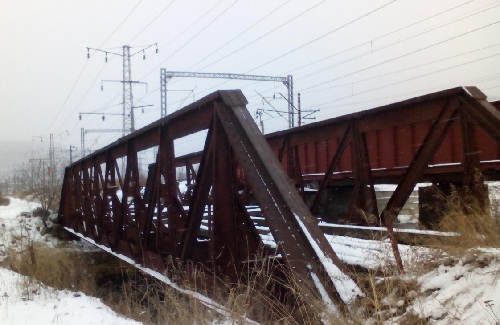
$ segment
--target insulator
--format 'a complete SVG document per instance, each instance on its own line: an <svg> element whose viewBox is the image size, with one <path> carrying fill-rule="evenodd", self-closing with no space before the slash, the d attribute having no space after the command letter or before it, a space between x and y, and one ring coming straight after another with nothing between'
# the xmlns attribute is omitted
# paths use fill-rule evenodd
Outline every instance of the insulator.
<svg viewBox="0 0 500 325"><path fill-rule="evenodd" d="M106 56L105 57L105 62L108 62L107 53L108 52L105 52Z"/></svg>
<svg viewBox="0 0 500 325"><path fill-rule="evenodd" d="M82 120L82 115L80 113L79 117L79 120Z"/></svg>
<svg viewBox="0 0 500 325"><path fill-rule="evenodd" d="M89 49L88 47L87 49L88 52L87 55L88 60L90 58Z"/></svg>
<svg viewBox="0 0 500 325"><path fill-rule="evenodd" d="M144 61L146 57L145 56L145 51L143 49L143 59Z"/></svg>
<svg viewBox="0 0 500 325"><path fill-rule="evenodd" d="M101 85L101 91L103 91L103 85Z"/></svg>
<svg viewBox="0 0 500 325"><path fill-rule="evenodd" d="M103 122L105 120L105 116L103 114L102 118Z"/></svg>
<svg viewBox="0 0 500 325"><path fill-rule="evenodd" d="M156 42L155 46L156 44L156 53L158 53L158 47Z"/></svg>

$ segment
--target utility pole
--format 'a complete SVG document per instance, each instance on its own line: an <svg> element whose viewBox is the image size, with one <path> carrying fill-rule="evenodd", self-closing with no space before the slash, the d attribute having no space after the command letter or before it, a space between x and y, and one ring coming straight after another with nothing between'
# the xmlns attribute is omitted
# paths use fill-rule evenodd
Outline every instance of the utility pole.
<svg viewBox="0 0 500 325"><path fill-rule="evenodd" d="M81 128L81 150L82 158L86 156L85 147L85 132L84 128Z"/></svg>
<svg viewBox="0 0 500 325"><path fill-rule="evenodd" d="M126 44L123 48L123 112L124 116L123 123L123 137L126 133L126 130L130 130L131 134L135 129L134 121L133 102L133 97L131 80L131 70L130 51L130 47Z"/></svg>
<svg viewBox="0 0 500 325"><path fill-rule="evenodd" d="M298 93L298 120L298 125L300 128L301 124L301 108L300 93Z"/></svg>
<svg viewBox="0 0 500 325"><path fill-rule="evenodd" d="M74 148L74 150L78 150L78 148L74 146L70 145L69 151L70 155L70 166L73 162L72 151Z"/></svg>
<svg viewBox="0 0 500 325"><path fill-rule="evenodd" d="M259 118L261 129L262 134L265 134L264 129L264 124L262 119L263 111L257 110L256 112L256 116L260 117Z"/></svg>
<svg viewBox="0 0 500 325"><path fill-rule="evenodd" d="M51 186L53 187L55 182L54 177L55 173L55 169L54 144L53 134L50 134L50 138L49 155L49 161L50 167L49 165L51 176Z"/></svg>
<svg viewBox="0 0 500 325"><path fill-rule="evenodd" d="M86 58L90 58L90 50L102 52L106 54L105 60L107 63L107 57L108 53L122 57L123 61L123 80L101 80L101 92L103 89L103 82L118 82L122 83L123 91L123 121L122 136L124 136L135 131L135 124L133 108L134 108L133 101L133 89L132 84L143 84L147 86L147 82L133 81L131 75L131 57L141 52L143 53L143 59L145 59L145 50L155 45L156 45L156 53L158 53L157 43L155 43L144 47L140 50L132 54L130 52L131 47L128 45L124 45L121 54L119 53L111 52L99 49L91 48L87 47L88 53Z"/></svg>

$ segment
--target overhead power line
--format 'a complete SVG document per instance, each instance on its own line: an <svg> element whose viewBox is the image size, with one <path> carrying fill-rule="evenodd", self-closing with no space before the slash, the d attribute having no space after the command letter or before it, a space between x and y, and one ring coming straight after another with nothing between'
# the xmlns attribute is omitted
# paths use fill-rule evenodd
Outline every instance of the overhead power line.
<svg viewBox="0 0 500 325"><path fill-rule="evenodd" d="M350 82L343 84L325 88L308 91L302 93L313 93L338 88L355 84L380 78L410 70L437 63L456 58L466 55L489 49L500 46L500 42L496 44L492 45L478 49L454 55L440 59L435 60L421 64L416 65L406 68L395 71L390 72L375 76L363 79Z"/></svg>
<svg viewBox="0 0 500 325"><path fill-rule="evenodd" d="M442 41L437 42L432 44L404 54L378 63L362 69L346 74L312 86L303 89L299 92L303 92L316 87L333 82L334 81L368 70L385 64L414 54L428 49L451 41L470 34L498 24L500 21L496 21L496 22L488 24L478 28L469 31L455 36Z"/></svg>
<svg viewBox="0 0 500 325"><path fill-rule="evenodd" d="M282 58L295 52L320 40L338 31L371 15L396 2L398 0L393 0L373 10L362 15L355 19L348 22L310 41L296 48L269 61L256 67L249 71L250 72L262 67Z"/></svg>
<svg viewBox="0 0 500 325"><path fill-rule="evenodd" d="M106 39L99 47L100 49L115 33L123 24L131 15L136 9L143 1L144 0L140 0L136 5L129 13L121 22L115 29Z"/></svg>
<svg viewBox="0 0 500 325"><path fill-rule="evenodd" d="M148 25L144 27L141 31L130 40L127 44L130 44L138 37L148 28L162 15L165 13L176 0L172 0L155 18L151 21L150 21Z"/></svg>
<svg viewBox="0 0 500 325"><path fill-rule="evenodd" d="M290 23L291 22L307 13L316 8L328 0L323 0L309 8L283 23L273 29L269 31L257 38L237 49L217 60L197 70L200 71L213 65L235 54L251 45L272 33ZM392 0L394 1L392 2L396 1L398 0Z"/></svg>
<svg viewBox="0 0 500 325"><path fill-rule="evenodd" d="M201 59L185 70L188 71L200 63L204 61L210 57L217 52L221 50L234 41L253 28L272 15L283 8L285 5L292 1L293 0L287 0L287 1L280 5L260 19L250 26L222 45Z"/></svg>
<svg viewBox="0 0 500 325"><path fill-rule="evenodd" d="M49 125L45 130L44 133L48 131L55 121L60 114L62 110L65 106L67 102L74 90L81 76L87 65L88 61L89 60L86 60L77 78L70 91L63 104L56 114L56 115L52 121ZM99 47L100 48L110 39L123 24L143 1L144 0L140 0L132 9L128 14L113 31L102 43ZM101 73L104 66L102 67L96 79L100 74ZM78 108L77 106L74 111ZM96 81L94 79L94 81L92 84Z"/></svg>
<svg viewBox="0 0 500 325"><path fill-rule="evenodd" d="M371 103L387 99L394 98L400 98L403 96L411 96L420 93L425 90L421 90L416 91L412 90L411 92L400 93L396 95L385 96L381 97L373 98L366 100L360 101L344 104L339 104L331 106L324 107L318 108L322 110L324 109L339 108L349 106ZM443 84L437 87L427 88L425 92L433 91L436 89L442 89L445 87L452 87L456 85L461 85L474 83L475 84L486 82L490 82L500 78L500 74L495 74L477 78L462 80L456 82ZM481 87L480 89L482 90L491 89ZM252 106L257 106L261 104L256 104ZM349 96L352 98L354 96Z"/></svg>
<svg viewBox="0 0 500 325"><path fill-rule="evenodd" d="M430 16L416 22L397 29L377 37L369 41L361 43L347 49L334 53L323 58L293 69L283 74L288 74L325 60L369 44L376 40L379 40L400 31L416 25L438 16L456 9L472 2L476 0L472 0L460 5L450 8L439 13ZM300 80L325 71L325 70L330 69L369 55L376 51L388 48L403 42L430 32L449 25L456 22L497 7L496 6L455 20L449 23L435 27L431 29L393 43L381 48L357 56L314 72L296 79L296 80ZM224 82L216 85L216 86L206 89L201 92L213 89L218 87L225 83ZM258 67L261 67L276 60L273 59L264 64ZM250 73L258 68L253 68L245 73ZM242 87L243 88L255 84L253 83Z"/></svg>
<svg viewBox="0 0 500 325"><path fill-rule="evenodd" d="M207 24L193 36L186 42L182 45L165 59L153 69L141 78L139 79L141 80L143 79L153 72L182 49L200 34L204 31L212 24L217 20L236 4L239 0L235 0L235 1L231 3L228 7Z"/></svg>
<svg viewBox="0 0 500 325"><path fill-rule="evenodd" d="M81 76L87 65L88 61L86 59L85 63L80 71L77 78L74 83L69 93L53 119L51 122L43 132L44 135L47 131L48 131L55 121L61 112L62 110L66 105L66 104L74 90L76 86L76 85L80 79Z"/></svg>
<svg viewBox="0 0 500 325"><path fill-rule="evenodd" d="M71 117L76 111L80 106L88 94L90 90L102 72L106 64L103 64L103 65L98 74L94 79L93 81L78 104L69 115L68 117L61 125L57 130L60 130L68 121Z"/></svg>
<svg viewBox="0 0 500 325"><path fill-rule="evenodd" d="M344 50L337 52L294 69L288 72L289 73L296 71L317 63L324 61L328 59L361 47L367 45L391 35L414 26L459 8L472 2L476 0L472 0L467 2L451 8L445 10L400 28L391 31L368 41L359 44ZM376 51L392 46L399 43L421 35L426 33L446 26L447 25L442 25L427 31L410 37L392 44L383 48L376 49ZM297 48L290 51L259 66L252 69L251 71L255 70L266 65L284 57L296 51L299 48ZM366 55L373 53L372 51Z"/></svg>
<svg viewBox="0 0 500 325"><path fill-rule="evenodd" d="M330 101L325 102L321 104L310 106L307 108L313 108L318 107L316 108L322 109L320 106L327 104L332 103L339 101L343 99L349 98L370 92L399 84L417 79L431 75L436 74L453 69L492 58L500 56L500 53L495 53L495 54L469 61L446 68L416 76L389 84L373 88L360 92L346 96Z"/></svg>
<svg viewBox="0 0 500 325"><path fill-rule="evenodd" d="M200 16L195 19L191 24L182 31L175 36L164 44L161 48L162 49L166 47L172 43L175 40L181 36L195 25L200 22L200 20L204 18L206 16L221 3L225 0L219 0L216 4L211 7Z"/></svg>

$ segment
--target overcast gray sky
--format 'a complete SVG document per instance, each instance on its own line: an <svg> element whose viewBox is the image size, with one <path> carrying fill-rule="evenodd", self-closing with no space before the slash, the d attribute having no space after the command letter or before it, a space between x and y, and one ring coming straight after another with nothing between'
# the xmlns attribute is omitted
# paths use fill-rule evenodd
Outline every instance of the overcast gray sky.
<svg viewBox="0 0 500 325"><path fill-rule="evenodd" d="M101 93L101 79L122 79L122 59L109 55L107 64L102 53L91 52L88 60L86 46L119 52L126 43L133 47L132 52L152 43L158 43L159 53L155 54L154 47L146 50L146 61L140 53L132 58L132 79L148 82L148 93L143 85L134 87L135 105L154 104L144 112L137 111L136 125L141 128L160 117L160 67L178 71L224 72L280 76L293 75L295 93L302 92L302 109L321 109L315 116L320 120L374 107L427 93L462 85L476 85L492 100L500 100L500 1L484 0L320 0L310 1L288 0L199 0L155 1L151 0L17 1L0 0L0 140L5 141L32 141L32 136L47 136L51 133L56 134L56 147L80 146L80 128L120 128L122 123L119 116L108 116L104 122L100 116L85 116L79 121L78 112L102 111L121 113L121 84L105 84ZM195 100L219 89L242 89L249 101L249 109L252 114L259 108L266 108L255 91L269 97L287 90L280 83L194 79L173 79L168 89L194 89ZM96 134L87 135L86 146L96 149L116 139L120 134ZM169 113L189 103L193 98L186 92L169 92ZM264 116L266 133L286 128L287 122L275 114ZM199 137L186 142L185 149L199 145L203 140ZM271 102L276 108L286 110L286 101L276 99ZM32 148L41 146L37 139Z"/></svg>

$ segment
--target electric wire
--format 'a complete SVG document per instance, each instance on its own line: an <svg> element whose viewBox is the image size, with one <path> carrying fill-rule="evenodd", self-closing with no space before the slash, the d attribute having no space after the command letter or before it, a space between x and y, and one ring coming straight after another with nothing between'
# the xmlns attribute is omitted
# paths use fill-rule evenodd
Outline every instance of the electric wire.
<svg viewBox="0 0 500 325"><path fill-rule="evenodd" d="M409 78L385 85L373 88L353 94L320 104L310 106L307 108L316 108L316 107L335 102L370 92L393 86L398 84L410 81L431 75L437 74L446 71L467 65L500 56L500 52L492 55L487 56L473 60L465 62L449 67L427 73ZM321 107L318 108L322 109Z"/></svg>
<svg viewBox="0 0 500 325"><path fill-rule="evenodd" d="M248 43L224 56L209 64L197 70L198 71L204 70L205 69L237 53L258 41L295 20L300 17L307 13L316 8L327 1L328 0L323 0L304 11L295 16L290 19L264 34ZM398 0L392 0L393 2Z"/></svg>
<svg viewBox="0 0 500 325"><path fill-rule="evenodd" d="M459 7L469 3L473 1L469 1L469 2L462 4L458 6L457 7ZM152 93L158 90L160 88L156 89L150 92ZM400 29L399 30L409 27L411 25L409 25L406 27L404 27ZM455 7L447 10L448 11L449 11L455 8L457 8ZM424 20L427 20L431 18L432 17L429 17ZM437 15L440 15L438 14L431 16L434 17ZM392 31L395 32L397 31ZM414 25L413 23L412 25ZM148 93L147 95L149 95Z"/></svg>
<svg viewBox="0 0 500 325"><path fill-rule="evenodd" d="M338 31L371 15L385 8L399 0L393 0L377 8L362 15L355 19L348 22L310 41L298 47L294 48L294 49L271 60L252 69L248 73L262 67L282 58L295 52L320 40Z"/></svg>
<svg viewBox="0 0 500 325"><path fill-rule="evenodd" d="M296 71L317 63L324 61L328 59L372 43L376 41L384 38L395 33L414 26L421 23L461 7L476 0L472 0L467 2L443 11L420 20L416 22L394 30L370 40L371 41L364 42L349 48L332 54L299 67L289 71L285 74L289 74ZM397 42L391 44L382 48L377 49L367 54L370 54L376 51L387 48L400 43L424 34L449 25L450 24L445 24L420 33L420 34L411 36ZM263 66L268 65L265 63L249 71L252 71ZM292 52L286 52L283 56L287 55ZM475 14L465 17L466 18L470 17ZM457 22L456 20L451 23Z"/></svg>
<svg viewBox="0 0 500 325"><path fill-rule="evenodd" d="M100 75L106 65L105 63L100 70L97 76L96 76L91 84L78 104L69 115L68 117L57 130L60 130L61 127L65 125L72 116L74 112L78 109L88 94L90 90Z"/></svg>
<svg viewBox="0 0 500 325"><path fill-rule="evenodd" d="M77 78L74 83L69 93L64 101L62 105L59 109L54 118L44 131L43 134L44 134L48 131L55 121L68 101L82 75L88 63L88 60L86 60L85 63L80 71Z"/></svg>
<svg viewBox="0 0 500 325"><path fill-rule="evenodd" d="M283 8L283 7L293 0L287 0L287 1L281 4L276 8L247 28L225 43L204 57L185 70L189 71L194 67L207 59L217 52L221 50L234 41L253 28L272 15Z"/></svg>
<svg viewBox="0 0 500 325"><path fill-rule="evenodd" d="M500 46L500 42L496 44L481 48L470 51L465 52L447 57L420 64L398 70L367 78L350 82L343 84L325 88L308 91L302 92L300 93L303 94L314 93L322 91L329 90L346 86L353 85L358 83L372 80L395 74L406 71L441 62L459 57L470 54Z"/></svg>
<svg viewBox="0 0 500 325"><path fill-rule="evenodd" d="M316 87L333 82L358 73L369 70L375 67L377 67L396 60L421 52L428 49L451 41L459 38L476 32L482 30L500 23L500 20L492 23L474 29L441 41L432 44L412 51L404 54L378 63L367 67L362 69L357 70L335 78L302 89L298 92L303 92Z"/></svg>
<svg viewBox="0 0 500 325"><path fill-rule="evenodd" d="M464 84L470 81L458 81L460 82L455 82L451 84L447 83L438 87L426 88L425 90L421 90L402 93L395 95L380 97L374 98L368 99L370 100L359 101L351 103L334 105L332 106L322 107L319 109L325 109L338 108L363 104L370 103L387 99L394 98L400 98L404 95L406 99L409 96L414 96L414 94L418 94L424 92L428 93L430 91L434 91L437 89L441 89L448 88L453 85L458 84ZM489 78L485 80L479 81L475 81L482 78L471 79L477 84L492 81L500 78L499 76L500 74L495 74L496 78ZM481 87L480 90L486 90L490 88L485 88Z"/></svg>
<svg viewBox="0 0 500 325"><path fill-rule="evenodd" d="M236 0L233 2L218 15L207 24L193 36L186 42L182 45L159 64L149 72L141 78L139 79L142 80L148 76L168 60L176 54L192 41L194 39L198 36L222 16L236 4L239 0Z"/></svg>
<svg viewBox="0 0 500 325"><path fill-rule="evenodd" d="M65 106L67 102L74 90L80 78L88 63L87 59L77 78L63 104L56 114L56 115L52 121L49 125L45 130L44 133L51 127L57 118L60 114L62 110ZM132 9L128 14L113 31L102 43L99 47L100 48L110 39L123 24L130 16L143 1L144 0L140 0ZM102 68L99 73L99 75L102 71Z"/></svg>
<svg viewBox="0 0 500 325"><path fill-rule="evenodd" d="M202 19L206 16L221 3L225 0L221 0L211 7L200 16L196 19L195 19L193 23L192 23L182 31L179 33L174 37L165 43L166 44L160 48L162 49L166 47L179 37L183 35L184 33L190 29L195 25Z"/></svg>
<svg viewBox="0 0 500 325"><path fill-rule="evenodd" d="M171 7L176 0L172 0L155 18L151 21L150 20L149 24L145 27L126 44L130 44L136 39L160 17L164 13Z"/></svg>
<svg viewBox="0 0 500 325"><path fill-rule="evenodd" d="M115 33L123 24L130 16L143 1L144 0L140 0L136 5L122 21L115 29L106 39L98 48L101 48Z"/></svg>
<svg viewBox="0 0 500 325"><path fill-rule="evenodd" d="M298 70L304 68L313 64L321 62L329 58L345 53L349 51L371 43L375 40L381 39L396 32L410 27L450 11L458 8L475 0L473 0L455 7L453 7L439 13L423 19L419 21L380 36L370 41L362 43L342 51L333 54L323 58L281 74L289 74ZM406 38L381 48L374 50L377 51L391 47L395 45L430 32L462 20L498 7L499 5L481 11L455 20L450 23L445 24ZM325 70L333 68L372 54L375 51L371 51L366 53L362 54L314 72L308 74L298 79L296 77L295 81L303 79L325 71ZM216 86L203 90L200 92L208 91L228 82L226 81L216 85ZM250 70L244 73L250 73L259 67ZM240 88L243 88L256 84L252 83ZM270 89L263 91L265 92ZM493 4L491 3L487 5ZM258 67L264 66L262 65Z"/></svg>

